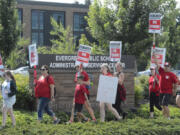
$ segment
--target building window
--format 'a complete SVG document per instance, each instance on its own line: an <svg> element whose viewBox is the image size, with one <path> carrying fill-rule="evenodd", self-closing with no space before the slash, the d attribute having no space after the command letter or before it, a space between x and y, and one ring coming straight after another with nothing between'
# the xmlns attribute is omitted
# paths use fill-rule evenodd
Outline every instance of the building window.
<svg viewBox="0 0 180 135"><path fill-rule="evenodd" d="M55 19L58 24L61 23L65 28L65 21L64 12L54 12L53 11L52 16L54 19L54 21Z"/></svg>
<svg viewBox="0 0 180 135"><path fill-rule="evenodd" d="M23 10L22 9L18 9L18 22L20 30L20 35L22 38L23 34L22 36L22 30L23 16Z"/></svg>
<svg viewBox="0 0 180 135"><path fill-rule="evenodd" d="M86 30L85 29L87 25L87 23L85 19L84 18L86 15L86 13L74 13L73 22L73 33L76 45L78 45L80 37L81 37L81 34L86 34Z"/></svg>
<svg viewBox="0 0 180 135"><path fill-rule="evenodd" d="M36 10L32 10L32 17L31 15L32 19L32 24L31 22L32 26L32 30L31 28L32 32L31 41L32 43L36 43L38 45L44 45L44 35L43 37L44 33L43 35L44 31L44 11Z"/></svg>

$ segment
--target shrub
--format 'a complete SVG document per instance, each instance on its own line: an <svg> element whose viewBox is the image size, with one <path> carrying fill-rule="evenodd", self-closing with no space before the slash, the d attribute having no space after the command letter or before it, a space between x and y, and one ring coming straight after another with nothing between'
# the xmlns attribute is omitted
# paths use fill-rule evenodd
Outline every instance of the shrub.
<svg viewBox="0 0 180 135"><path fill-rule="evenodd" d="M30 111L35 110L35 106L36 102L35 98L32 95L32 91L29 87L29 76L26 76L18 74L16 75L15 76L17 87L16 102L16 103L14 107L17 109L32 110Z"/></svg>
<svg viewBox="0 0 180 135"><path fill-rule="evenodd" d="M146 100L149 96L149 81L148 83L149 77L147 76L138 76L140 77L136 77L135 80L135 104L137 105L140 100L146 98Z"/></svg>

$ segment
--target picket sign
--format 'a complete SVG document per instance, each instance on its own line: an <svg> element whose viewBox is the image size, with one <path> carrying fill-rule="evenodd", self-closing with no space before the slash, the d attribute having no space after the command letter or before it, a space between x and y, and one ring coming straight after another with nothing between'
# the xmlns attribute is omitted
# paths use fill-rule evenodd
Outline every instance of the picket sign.
<svg viewBox="0 0 180 135"><path fill-rule="evenodd" d="M110 60L114 62L117 62L121 60L122 45L122 42L120 41L110 41L110 47L109 45L110 49L109 47L110 53Z"/></svg>
<svg viewBox="0 0 180 135"><path fill-rule="evenodd" d="M158 62L158 64L162 66L163 67L164 67L165 59L166 52L166 48L159 48L157 47L153 48L152 46L151 51L151 66L154 66L155 68L155 58ZM154 57L153 55L154 52Z"/></svg>
<svg viewBox="0 0 180 135"><path fill-rule="evenodd" d="M80 45L79 48L76 61L75 64L76 65L81 65L82 63L83 67L87 67L89 62L91 51L91 47L86 45Z"/></svg>
<svg viewBox="0 0 180 135"><path fill-rule="evenodd" d="M29 45L29 62L31 67L34 67L34 84L36 84L37 78L36 66L38 65L38 55L36 47L36 44L31 44L33 45Z"/></svg>
<svg viewBox="0 0 180 135"><path fill-rule="evenodd" d="M31 44L33 45L29 45L29 62L31 67L36 66L34 65L38 65L38 55L36 47L36 44Z"/></svg>
<svg viewBox="0 0 180 135"><path fill-rule="evenodd" d="M161 33L161 21L162 15L159 13L150 13L149 16L149 33Z"/></svg>
<svg viewBox="0 0 180 135"><path fill-rule="evenodd" d="M115 104L115 101L117 92L118 78L116 77L112 77L101 75L100 74L98 88L97 96L96 100L101 102Z"/></svg>

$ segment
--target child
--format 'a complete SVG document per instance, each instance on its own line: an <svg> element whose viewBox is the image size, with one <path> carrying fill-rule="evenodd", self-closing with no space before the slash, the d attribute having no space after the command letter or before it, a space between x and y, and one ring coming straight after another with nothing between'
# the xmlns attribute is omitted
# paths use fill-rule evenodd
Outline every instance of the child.
<svg viewBox="0 0 180 135"><path fill-rule="evenodd" d="M85 85L81 84L83 83L84 76L80 75L78 76L77 77L77 82L76 86L75 91L73 102L73 108L71 113L71 117L69 121L68 123L67 121L68 124L73 122L74 120L74 113L77 113L78 120L80 121L82 118L85 122L86 121L90 120L86 117L84 115L81 111L82 111L83 105L85 102L85 101L89 102L87 96L87 88L86 90Z"/></svg>

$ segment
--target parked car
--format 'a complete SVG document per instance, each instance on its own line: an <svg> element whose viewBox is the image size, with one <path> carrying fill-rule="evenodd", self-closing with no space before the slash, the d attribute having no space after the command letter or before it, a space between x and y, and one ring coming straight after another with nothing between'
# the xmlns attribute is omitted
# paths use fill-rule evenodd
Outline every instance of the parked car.
<svg viewBox="0 0 180 135"><path fill-rule="evenodd" d="M28 69L29 71L29 66L23 66L25 67L20 67L14 70L12 70L10 71L14 74L18 74L29 75Z"/></svg>
<svg viewBox="0 0 180 135"><path fill-rule="evenodd" d="M138 72L137 75L138 76L144 75L149 76L150 74L150 69L146 69L148 70Z"/></svg>

